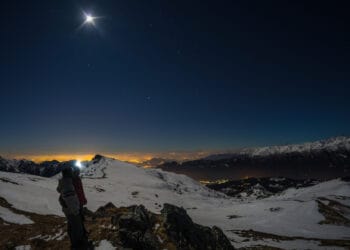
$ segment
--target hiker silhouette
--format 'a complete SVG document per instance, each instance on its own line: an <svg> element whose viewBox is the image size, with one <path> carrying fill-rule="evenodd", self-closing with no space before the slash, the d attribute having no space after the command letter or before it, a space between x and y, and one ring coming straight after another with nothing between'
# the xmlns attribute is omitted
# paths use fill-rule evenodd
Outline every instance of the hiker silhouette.
<svg viewBox="0 0 350 250"><path fill-rule="evenodd" d="M67 232L69 236L71 243L71 249L78 249L80 250L91 249L91 245L88 240L88 236L84 224L84 213L83 207L87 202L84 192L82 182L79 176L80 170L71 163L67 163L63 168L62 173L62 177L59 181L57 189L60 195L59 197L59 201L62 207L62 210L65 215L67 219Z"/></svg>

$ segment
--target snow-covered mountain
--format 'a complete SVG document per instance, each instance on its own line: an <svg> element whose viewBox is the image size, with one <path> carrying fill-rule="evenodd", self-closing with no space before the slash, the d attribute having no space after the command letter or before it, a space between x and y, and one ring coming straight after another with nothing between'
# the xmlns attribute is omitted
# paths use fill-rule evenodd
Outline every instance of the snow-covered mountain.
<svg viewBox="0 0 350 250"><path fill-rule="evenodd" d="M167 172L157 169L145 169L126 163L103 157L96 157L91 161L83 163L84 167L82 171L84 185L88 201L87 209L94 211L111 201L117 207L142 204L152 212L159 213L164 203L168 203L183 207L195 222L207 226L217 226L221 228L235 247L243 247L260 245L278 247L285 249L342 249L339 245L350 244L348 237L350 233L350 183L339 179L333 180L315 185L311 187L295 189L291 188L279 194L263 199L236 199L210 189L186 176ZM4 172L0 172L0 228L13 225L17 223L32 223L29 212L51 216L57 215L62 216L56 189L58 176L48 178L24 174ZM58 238L48 232L46 236L37 236L45 239ZM1 208L5 201L9 202L14 208Z"/></svg>
<svg viewBox="0 0 350 250"><path fill-rule="evenodd" d="M40 163L36 163L32 161L23 159L22 160L12 159L8 159L2 158L0 155L0 171L3 171L17 173L24 173L41 176L50 177L57 174L57 173L61 171L61 167L66 163L64 162L59 162L54 160L52 161L45 161Z"/></svg>
<svg viewBox="0 0 350 250"><path fill-rule="evenodd" d="M297 179L308 179L312 178L325 179L329 179L346 176L350 174L350 137L336 137L331 139L297 145L276 146L244 149L228 154L213 155L202 159L179 163L175 162L165 163L157 167L164 170L187 175L200 180L231 179L241 179L247 177L275 177L282 176Z"/></svg>
<svg viewBox="0 0 350 250"><path fill-rule="evenodd" d="M215 160L226 159L234 157L238 155L260 156L264 156L280 154L305 153L311 153L325 151L329 152L342 151L350 151L350 137L342 136L333 137L323 140L312 142L308 142L299 144L295 144L278 146L269 146L252 148L248 148L240 149L236 151L231 153L220 154L216 154L203 158L209 160Z"/></svg>

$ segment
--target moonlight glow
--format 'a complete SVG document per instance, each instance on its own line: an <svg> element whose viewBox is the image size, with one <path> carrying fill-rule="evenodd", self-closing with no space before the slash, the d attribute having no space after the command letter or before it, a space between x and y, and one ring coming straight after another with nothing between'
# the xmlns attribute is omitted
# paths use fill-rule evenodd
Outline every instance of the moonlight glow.
<svg viewBox="0 0 350 250"><path fill-rule="evenodd" d="M96 17L94 17L91 15L86 14L85 17L85 23L94 24L94 19L95 21Z"/></svg>

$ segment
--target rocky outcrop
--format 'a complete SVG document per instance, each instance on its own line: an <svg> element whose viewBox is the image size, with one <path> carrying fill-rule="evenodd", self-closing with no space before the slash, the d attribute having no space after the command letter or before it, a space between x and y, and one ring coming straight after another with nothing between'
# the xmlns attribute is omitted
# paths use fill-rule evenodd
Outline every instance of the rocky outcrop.
<svg viewBox="0 0 350 250"><path fill-rule="evenodd" d="M92 161L94 165L95 164L97 163L104 158L104 156L97 154L93 157Z"/></svg>
<svg viewBox="0 0 350 250"><path fill-rule="evenodd" d="M161 212L161 216L163 220L163 225L168 236L172 242L176 243L176 248L181 249L233 249L229 241L223 233L221 229L215 226L212 228L206 227L193 223L192 219L188 215L184 209L169 204L165 204Z"/></svg>
<svg viewBox="0 0 350 250"><path fill-rule="evenodd" d="M230 242L220 228L214 226L212 228L199 225L193 222L184 209L170 204L165 204L160 214L155 214L150 212L141 205L122 208L117 208L110 203L105 206L100 208L92 215L94 220L103 220L103 218L110 218L111 227L115 230L113 234L108 233L105 237L117 247L131 248L135 250L139 249L147 250L170 249L181 249L185 250L198 249L208 249L225 250L234 249Z"/></svg>
<svg viewBox="0 0 350 250"><path fill-rule="evenodd" d="M85 225L89 235L89 239L95 246L99 246L102 241L107 241L117 249L150 250L161 250L165 249L172 250L229 250L234 249L227 238L219 228L214 226L212 228L199 225L193 222L184 209L170 204L164 204L164 207L160 214L156 214L149 211L142 205L136 205L128 207L115 207L111 202L93 212L85 209ZM69 238L66 232L66 219L55 215L44 215L23 211L15 208L4 199L0 197L0 206L9 209L11 212L25 216L35 222L30 224L16 224L3 221L0 217L0 249L13 249L17 246L27 246L34 250L49 249L54 250L69 249L70 243Z"/></svg>

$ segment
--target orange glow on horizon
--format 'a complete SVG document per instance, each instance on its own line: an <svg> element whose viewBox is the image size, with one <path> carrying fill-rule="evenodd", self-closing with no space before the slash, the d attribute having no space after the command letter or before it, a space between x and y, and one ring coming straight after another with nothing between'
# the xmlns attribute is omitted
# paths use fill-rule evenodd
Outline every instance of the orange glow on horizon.
<svg viewBox="0 0 350 250"><path fill-rule="evenodd" d="M11 158L20 159L24 159L31 160L35 162L39 162L55 160L60 161L75 160L75 159L83 161L87 161L92 159L96 154L92 154L88 153L89 154L57 154L35 155L16 155L11 157ZM128 162L139 163L150 159L153 158L147 155L140 155L137 157L133 156L135 155L125 154L101 154L104 156L117 159L123 161L130 161Z"/></svg>
<svg viewBox="0 0 350 250"><path fill-rule="evenodd" d="M161 158L175 160L179 161L190 160L201 158L213 153L209 151L195 151L191 152L175 152L153 153L144 153L140 152L130 153L127 152L123 153L97 153L104 156L112 158L137 164L146 161L150 160L153 158ZM9 156L4 155L6 158L23 159L31 160L35 162L39 162L55 160L60 161L74 160L78 160L85 161L90 160L97 154L93 153L79 153L73 154L63 153L51 154L27 154L7 155Z"/></svg>

